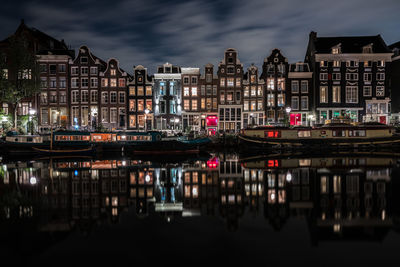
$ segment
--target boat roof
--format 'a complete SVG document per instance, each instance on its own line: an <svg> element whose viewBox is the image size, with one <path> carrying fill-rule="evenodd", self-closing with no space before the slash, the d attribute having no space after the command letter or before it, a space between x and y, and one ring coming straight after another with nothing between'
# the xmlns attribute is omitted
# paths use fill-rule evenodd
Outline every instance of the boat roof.
<svg viewBox="0 0 400 267"><path fill-rule="evenodd" d="M90 132L82 131L73 131L64 130L60 131L57 131L52 134L59 135L82 135L86 136L90 135Z"/></svg>

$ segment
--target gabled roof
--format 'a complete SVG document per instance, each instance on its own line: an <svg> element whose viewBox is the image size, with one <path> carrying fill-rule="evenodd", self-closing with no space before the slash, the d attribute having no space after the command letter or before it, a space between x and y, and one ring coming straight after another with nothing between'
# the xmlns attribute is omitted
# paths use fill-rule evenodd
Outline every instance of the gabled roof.
<svg viewBox="0 0 400 267"><path fill-rule="evenodd" d="M399 48L400 50L400 41L395 43L394 43L390 45L389 46L390 50L391 49Z"/></svg>
<svg viewBox="0 0 400 267"><path fill-rule="evenodd" d="M373 53L391 53L391 51L386 44L380 35L374 36L362 36L340 37L316 37L314 40L314 44L316 53L329 54L331 53L333 47L336 47L340 44L341 53L348 54L352 54L363 53L363 47L365 47L372 44Z"/></svg>

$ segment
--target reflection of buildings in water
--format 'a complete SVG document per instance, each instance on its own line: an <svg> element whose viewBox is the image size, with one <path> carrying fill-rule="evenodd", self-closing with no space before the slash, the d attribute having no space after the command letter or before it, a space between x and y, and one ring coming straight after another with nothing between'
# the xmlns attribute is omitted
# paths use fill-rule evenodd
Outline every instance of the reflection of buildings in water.
<svg viewBox="0 0 400 267"><path fill-rule="evenodd" d="M219 170L220 200L221 198L220 207L220 212L221 216L227 220L227 226L229 230L236 230L238 227L238 222L239 218L243 216L245 207L244 198L244 183L242 167L236 156L231 155L225 158L224 162L220 162Z"/></svg>
<svg viewBox="0 0 400 267"><path fill-rule="evenodd" d="M43 231L66 231L75 226L89 230L95 223L117 222L121 212L133 207L138 217L146 217L153 210L170 220L175 216L182 217L200 215L219 215L225 219L230 230L235 230L247 207L250 213L257 217L261 210L274 229L281 229L290 216L299 216L307 218L313 242L326 239L345 238L382 238L393 225L394 212L397 208L393 199L397 197L396 191L399 186L393 186L391 175L394 160L387 158L345 157L301 159L272 159L240 163L237 157L228 154L222 162L217 158L208 161L174 164L155 164L148 162L129 160L113 160L65 161L18 163L3 164L1 168L0 190L1 204L0 212L2 220L37 218L38 228Z"/></svg>

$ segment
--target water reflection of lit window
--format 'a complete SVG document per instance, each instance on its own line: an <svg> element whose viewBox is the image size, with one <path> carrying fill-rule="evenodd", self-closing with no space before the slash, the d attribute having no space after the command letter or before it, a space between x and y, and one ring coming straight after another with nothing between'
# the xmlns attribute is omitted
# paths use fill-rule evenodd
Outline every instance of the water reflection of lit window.
<svg viewBox="0 0 400 267"><path fill-rule="evenodd" d="M112 216L118 216L118 208L112 208Z"/></svg>
<svg viewBox="0 0 400 267"><path fill-rule="evenodd" d="M191 182L190 179L190 172L185 172L184 176L185 182L186 183L190 183Z"/></svg>
<svg viewBox="0 0 400 267"><path fill-rule="evenodd" d="M245 170L244 173L244 178L245 182L248 182L249 180L250 175L248 174L250 174L249 170Z"/></svg>
<svg viewBox="0 0 400 267"><path fill-rule="evenodd" d="M341 225L339 224L334 224L333 226L333 230L335 233L339 233L341 230Z"/></svg>
<svg viewBox="0 0 400 267"><path fill-rule="evenodd" d="M193 198L197 198L198 196L198 186L196 185L192 187L194 188L192 190Z"/></svg>
<svg viewBox="0 0 400 267"><path fill-rule="evenodd" d="M229 195L228 198L228 203L231 204L235 203L235 195Z"/></svg>
<svg viewBox="0 0 400 267"><path fill-rule="evenodd" d="M135 185L136 183L136 173L135 172L131 172L130 175L130 183L131 185Z"/></svg>
<svg viewBox="0 0 400 267"><path fill-rule="evenodd" d="M136 188L131 188L130 193L130 197L135 198L136 196Z"/></svg>
<svg viewBox="0 0 400 267"><path fill-rule="evenodd" d="M334 175L333 178L333 189L334 193L340 193L341 191L341 176L337 175Z"/></svg>
<svg viewBox="0 0 400 267"><path fill-rule="evenodd" d="M286 174L284 174L280 173L279 175L278 173L278 187L284 187L286 178Z"/></svg>
<svg viewBox="0 0 400 267"><path fill-rule="evenodd" d="M194 183L198 183L198 172L193 172L192 175L192 182Z"/></svg>
<svg viewBox="0 0 400 267"><path fill-rule="evenodd" d="M321 193L323 194L328 193L328 177L326 176L321 176Z"/></svg>
<svg viewBox="0 0 400 267"><path fill-rule="evenodd" d="M184 190L184 194L186 198L189 198L191 193L190 191L191 189L190 185L185 185Z"/></svg>
<svg viewBox="0 0 400 267"><path fill-rule="evenodd" d="M268 187L273 188L271 187L275 187L275 174L269 173L268 174Z"/></svg>
<svg viewBox="0 0 400 267"><path fill-rule="evenodd" d="M286 201L286 191L284 190L279 190L278 193L278 203L285 203Z"/></svg>
<svg viewBox="0 0 400 267"><path fill-rule="evenodd" d="M152 198L153 196L153 192L152 188L147 188L147 196L148 198Z"/></svg>
<svg viewBox="0 0 400 267"><path fill-rule="evenodd" d="M221 196L221 202L222 204L226 204L226 196L222 195L224 196Z"/></svg>
<svg viewBox="0 0 400 267"><path fill-rule="evenodd" d="M268 203L275 203L276 201L276 195L275 190L271 189L269 189L268 192Z"/></svg>
<svg viewBox="0 0 400 267"><path fill-rule="evenodd" d="M311 159L299 159L299 166L311 166Z"/></svg>

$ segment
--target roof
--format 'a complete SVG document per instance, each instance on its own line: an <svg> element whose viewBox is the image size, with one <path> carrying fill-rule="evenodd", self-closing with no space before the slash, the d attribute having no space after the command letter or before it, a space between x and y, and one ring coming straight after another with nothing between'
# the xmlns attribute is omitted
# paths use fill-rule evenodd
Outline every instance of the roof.
<svg viewBox="0 0 400 267"><path fill-rule="evenodd" d="M380 35L374 36L362 36L340 37L315 37L314 41L315 49L316 53L326 53L330 54L333 47L340 45L341 53L351 54L356 53L363 53L363 47L367 46L372 44L373 53L391 53L391 51L386 44Z"/></svg>
<svg viewBox="0 0 400 267"><path fill-rule="evenodd" d="M390 49L395 49L396 48L400 49L400 41L395 43L394 43L390 45L389 46Z"/></svg>

